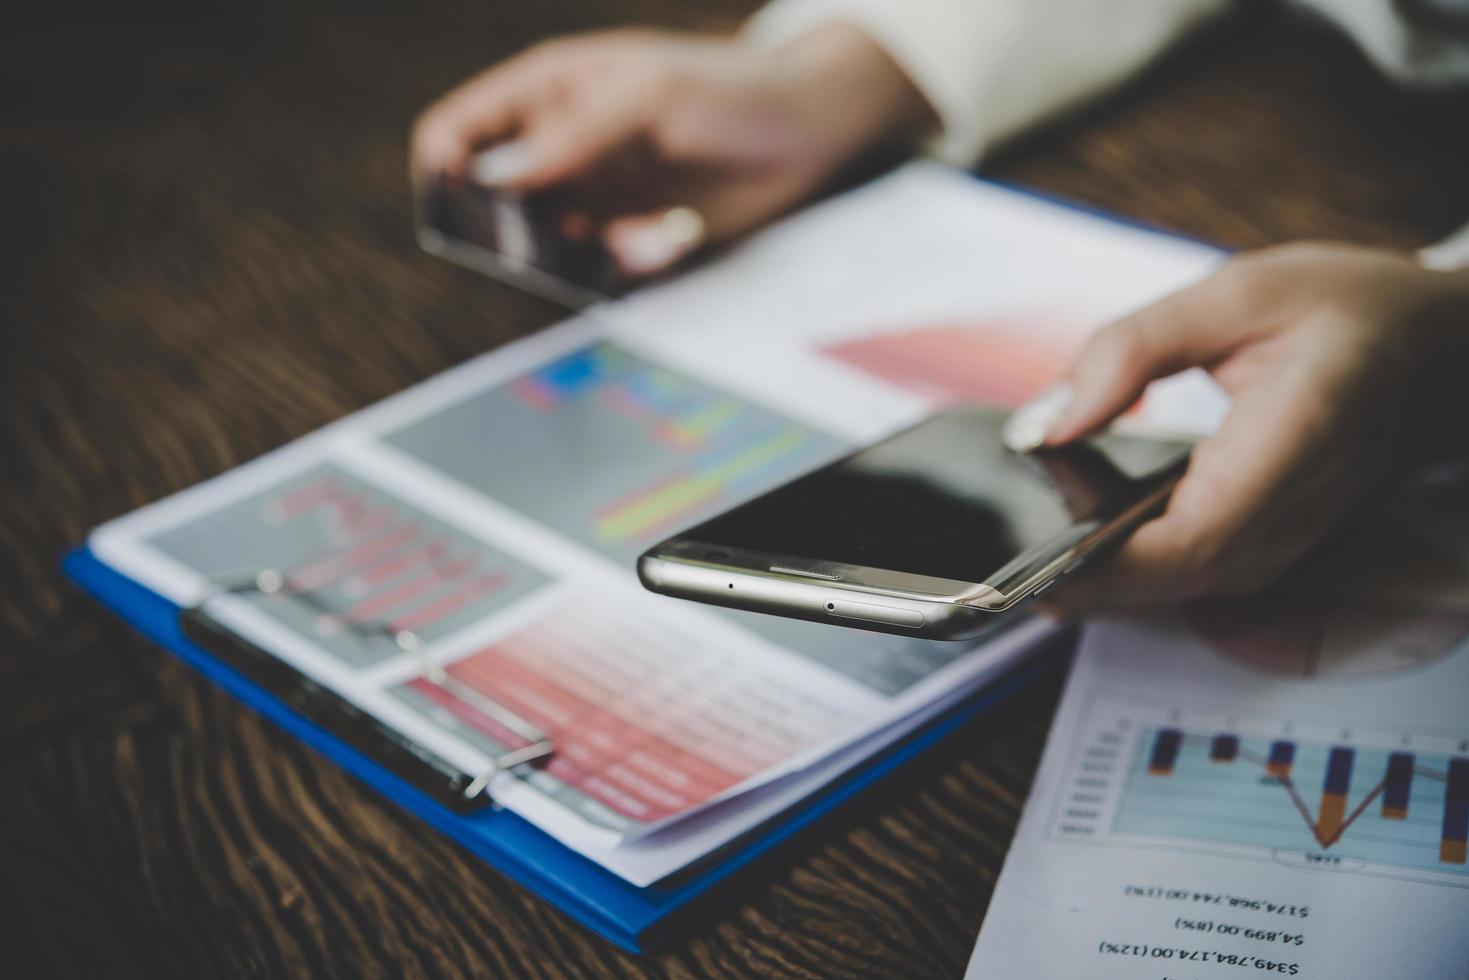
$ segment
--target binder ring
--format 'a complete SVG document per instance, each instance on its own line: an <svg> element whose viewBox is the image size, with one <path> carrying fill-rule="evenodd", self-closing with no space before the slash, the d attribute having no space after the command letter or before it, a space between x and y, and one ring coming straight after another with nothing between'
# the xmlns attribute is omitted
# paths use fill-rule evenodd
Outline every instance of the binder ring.
<svg viewBox="0 0 1469 980"><path fill-rule="evenodd" d="M495 775L550 756L554 751L554 743L548 735L518 713L449 674L443 667L431 661L424 652L422 638L413 630L395 627L390 621L370 619L366 620L341 620L348 631L366 637L380 637L388 640L402 652L414 657L419 669L418 677L450 693L526 741L526 745L496 755L479 774L465 773L472 777L462 792L465 800L472 800L485 793ZM273 567L264 567L253 570L242 570L211 577L211 590L200 601L201 606L217 596L256 594L289 598L320 614L339 617L340 611L314 589L293 588L288 575Z"/></svg>

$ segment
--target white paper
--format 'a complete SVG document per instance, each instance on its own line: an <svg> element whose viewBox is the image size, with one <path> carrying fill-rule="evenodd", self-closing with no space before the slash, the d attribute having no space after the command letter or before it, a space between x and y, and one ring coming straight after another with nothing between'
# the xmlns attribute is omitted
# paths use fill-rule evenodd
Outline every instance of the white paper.
<svg viewBox="0 0 1469 980"><path fill-rule="evenodd" d="M1297 976L1305 978L1463 978L1469 975L1469 872L1462 843L1469 799L1469 535L1469 482L1423 486L1350 532L1329 559L1273 597L1204 603L1143 618L1100 622L1087 629L1033 788L969 967L969 977L1190 978ZM1384 576L1421 580L1417 593L1370 588ZM1351 582L1344 569L1367 572Z"/></svg>
<svg viewBox="0 0 1469 980"><path fill-rule="evenodd" d="M525 778L502 773L491 786L497 799L631 882L653 882L742 833L989 679L1023 652L1017 639L981 650L711 609L645 593L632 573L635 555L662 536L960 399L1012 404L1055 379L1092 327L1205 273L1219 258L1214 250L1070 211L922 163L770 228L712 264L480 357L223 476L99 528L91 542L101 559L183 605L208 597L211 579L274 567L326 606L244 595L208 598L211 611L231 627L467 772L478 772L511 740L475 707L477 697L507 703L557 737L556 756ZM1153 386L1132 423L1172 430L1206 430L1225 407L1217 388L1196 373ZM420 635L422 656L447 670L457 688L423 684L420 659L392 645L385 624Z"/></svg>
<svg viewBox="0 0 1469 980"><path fill-rule="evenodd" d="M734 841L737 837L792 807L893 742L933 720L977 692L1015 663L1016 657L1032 650L1054 632L1051 624L1036 619L986 645L984 651L987 667L893 726L872 733L815 764L706 809L658 833L609 847L582 845L582 853L635 885L648 885Z"/></svg>

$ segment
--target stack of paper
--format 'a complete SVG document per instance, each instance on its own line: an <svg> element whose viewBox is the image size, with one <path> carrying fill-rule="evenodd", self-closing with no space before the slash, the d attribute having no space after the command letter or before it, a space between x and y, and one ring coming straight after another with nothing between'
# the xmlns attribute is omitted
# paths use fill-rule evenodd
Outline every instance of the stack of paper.
<svg viewBox="0 0 1469 980"><path fill-rule="evenodd" d="M1379 978L1402 977L1462 980L1469 972L1469 723L1469 472L1435 474L1347 528L1338 540L1267 595L1206 601L1088 626L1037 777L970 965L969 977L1054 976L1093 980L1146 976Z"/></svg>
<svg viewBox="0 0 1469 980"><path fill-rule="evenodd" d="M494 798L628 881L652 884L759 824L992 679L1048 630L1036 620L979 647L929 642L707 608L644 593L634 577L633 559L654 541L960 399L1012 404L1056 377L1089 329L1202 274L1218 259L1214 250L1068 211L933 165L916 165L763 233L715 263L482 357L219 478L100 528L90 542L101 559L182 606L206 601L213 617L465 772L477 772L518 739L485 705L503 704L553 737L557 751L544 766L494 778ZM1224 399L1198 375L1155 385L1134 421L1175 430L1208 428ZM211 595L211 582L274 569L290 587L277 594ZM411 631L423 645L410 652L391 642L394 631ZM423 658L443 669L450 684L423 681Z"/></svg>

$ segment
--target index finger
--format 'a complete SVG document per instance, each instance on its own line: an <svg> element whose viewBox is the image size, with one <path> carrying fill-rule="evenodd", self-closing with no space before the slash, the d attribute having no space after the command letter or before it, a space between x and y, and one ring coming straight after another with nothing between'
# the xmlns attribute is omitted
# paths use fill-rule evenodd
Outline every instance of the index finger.
<svg viewBox="0 0 1469 980"><path fill-rule="evenodd" d="M1161 516L1141 526L1111 559L1096 569L1058 586L1049 602L1074 613L1164 602L1222 590L1237 591L1253 583L1263 586L1314 542L1349 494L1325 495L1315 492L1328 469L1318 455L1323 430L1295 385L1276 382L1238 398L1218 433L1198 445L1189 467Z"/></svg>
<svg viewBox="0 0 1469 980"><path fill-rule="evenodd" d="M421 113L415 123L411 140L411 157L416 173L461 173L473 152L486 144L512 136L525 125L536 91L544 84L555 67L554 51L531 51L476 75L444 95Z"/></svg>

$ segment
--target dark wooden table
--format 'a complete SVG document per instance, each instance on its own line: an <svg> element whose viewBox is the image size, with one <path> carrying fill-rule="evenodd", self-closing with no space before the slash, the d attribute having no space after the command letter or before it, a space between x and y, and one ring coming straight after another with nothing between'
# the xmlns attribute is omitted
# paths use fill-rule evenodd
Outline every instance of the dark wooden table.
<svg viewBox="0 0 1469 980"><path fill-rule="evenodd" d="M602 975L956 976L967 960L1042 744L1058 684L1043 684L765 875L714 919L662 954L635 959L597 939L395 809L116 623L61 579L57 560L95 524L209 477L554 318L554 310L417 252L410 236L403 139L415 110L454 81L544 35L630 20L693 27L728 27L747 11L744 0L507 3L436 0L427 3L144 0L143 4L49 4L0 25L0 611L0 973L9 976L239 976ZM1190 47L1115 100L1002 156L997 174L1235 248L1301 237L1339 237L1407 247L1423 243L1469 216L1469 100L1407 97L1380 81L1345 42L1265 7Z"/></svg>

